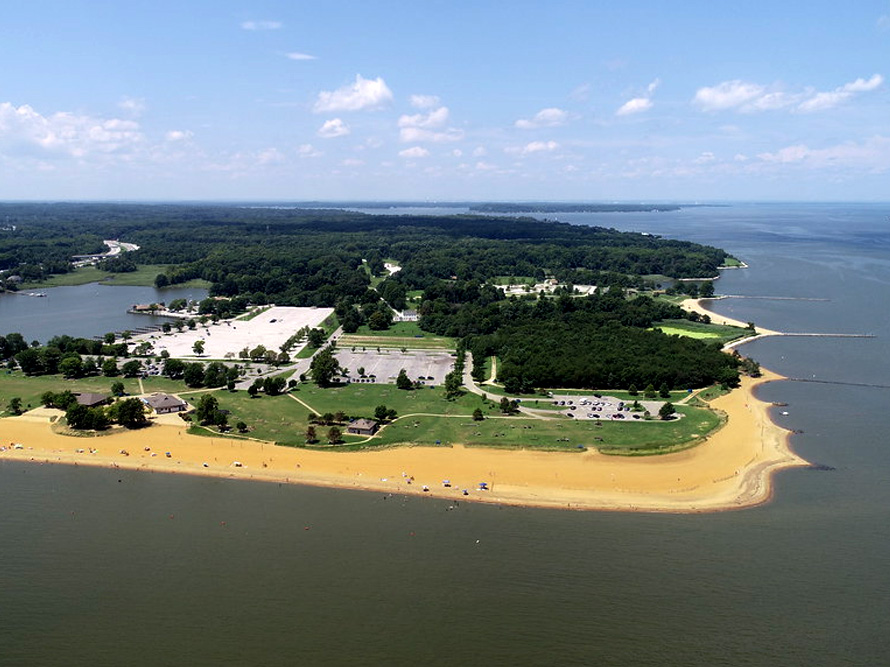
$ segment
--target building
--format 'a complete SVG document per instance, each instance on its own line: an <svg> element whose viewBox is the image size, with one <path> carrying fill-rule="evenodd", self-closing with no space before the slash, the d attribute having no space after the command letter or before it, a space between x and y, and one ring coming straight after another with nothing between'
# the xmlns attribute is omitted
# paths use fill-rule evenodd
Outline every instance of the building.
<svg viewBox="0 0 890 667"><path fill-rule="evenodd" d="M91 408L103 405L108 401L108 396L103 394L88 392L74 392L73 394L78 404Z"/></svg>
<svg viewBox="0 0 890 667"><path fill-rule="evenodd" d="M351 434L364 435L370 436L375 434L378 428L378 422L374 420L362 418L351 420L347 426L347 433Z"/></svg>
<svg viewBox="0 0 890 667"><path fill-rule="evenodd" d="M153 409L157 415L186 411L188 408L188 404L180 398L162 393L155 393L150 396L142 400Z"/></svg>

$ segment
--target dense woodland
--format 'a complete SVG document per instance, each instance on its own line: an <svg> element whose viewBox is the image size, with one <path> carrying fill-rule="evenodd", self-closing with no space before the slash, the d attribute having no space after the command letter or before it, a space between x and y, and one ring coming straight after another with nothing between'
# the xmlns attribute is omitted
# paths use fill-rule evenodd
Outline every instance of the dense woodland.
<svg viewBox="0 0 890 667"><path fill-rule="evenodd" d="M691 317L678 308L643 297L628 298L627 288L643 286L646 277L695 278L714 276L727 255L718 248L648 235L520 217L372 215L340 210L225 205L131 204L1 204L0 213L0 274L10 288L13 273L29 281L68 269L71 255L102 252L102 239L118 239L139 245L141 249L105 263L106 270L125 272L147 263L166 266L155 282L159 288L198 278L211 282L210 295L233 298L206 302L227 316L251 303L334 307L347 333L365 322L375 330L391 326L391 309L405 309L408 292L422 291L420 328L435 334L464 338L476 357L496 353L502 358L500 378L525 390L533 386L610 387L667 383L676 388L737 379L736 360L702 343L645 330L664 318ZM497 276L545 277L571 284L595 284L604 287L596 297L573 298L570 287L555 297L508 298L489 282ZM384 276L383 259L398 261L403 269L371 290L371 275ZM41 362L52 367L53 350Z"/></svg>

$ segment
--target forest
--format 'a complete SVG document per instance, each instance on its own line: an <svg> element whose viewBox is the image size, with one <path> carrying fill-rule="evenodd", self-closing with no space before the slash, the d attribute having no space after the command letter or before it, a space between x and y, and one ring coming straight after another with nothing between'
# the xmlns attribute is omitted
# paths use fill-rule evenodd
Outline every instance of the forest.
<svg viewBox="0 0 890 667"><path fill-rule="evenodd" d="M386 329L392 322L391 309L405 309L408 292L423 293L417 309L423 331L463 339L476 358L495 353L501 358L500 379L524 390L534 386L609 387L666 383L673 388L737 380L737 361L704 343L647 330L660 319L695 317L668 303L638 296L630 289L644 286L648 277L699 278L714 276L728 257L722 249L657 236L522 217L365 214L353 211L276 206L204 204L65 204L0 204L0 277L8 289L15 289L14 275L27 281L70 270L70 256L104 251L103 239L118 239L138 245L140 249L103 265L110 271L129 271L138 264L163 266L154 283L160 288L198 278L211 282L210 296L230 299L206 301L226 317L252 303L303 306L333 306L347 333L366 323L373 329ZM550 277L566 285L551 296L506 297L492 282L497 276L523 276L539 281ZM575 298L572 284L597 284L601 289L593 297ZM398 262L402 270L388 277L383 260ZM55 358L41 358L33 365L54 366Z"/></svg>

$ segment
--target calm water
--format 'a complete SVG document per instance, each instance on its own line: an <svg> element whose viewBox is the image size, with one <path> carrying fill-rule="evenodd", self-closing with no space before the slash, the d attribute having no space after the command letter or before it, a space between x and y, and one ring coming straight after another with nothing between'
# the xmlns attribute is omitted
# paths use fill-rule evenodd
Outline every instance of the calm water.
<svg viewBox="0 0 890 667"><path fill-rule="evenodd" d="M793 439L797 452L835 471L793 470L778 475L776 500L763 508L711 515L689 516L583 513L462 505L454 512L435 499L385 499L378 494L53 466L0 464L0 665L156 665L427 664L580 665L883 665L890 655L886 618L890 606L890 450L887 445L889 389L782 381L765 388L764 399L789 403L781 423L804 432ZM725 300L716 309L781 330L875 333L874 339L768 339L749 346L745 352L787 376L833 381L890 384L888 206L738 206L653 215L561 216L576 222L635 229L718 244L745 260L751 270L726 272L717 291L730 294L828 298L824 301Z"/></svg>
<svg viewBox="0 0 890 667"><path fill-rule="evenodd" d="M121 331L162 324L167 319L146 315L136 315L125 312L134 304L169 302L178 298L199 301L207 297L207 290L192 288L169 288L160 290L150 287L107 286L95 283L72 287L58 287L36 290L22 290L46 293L46 298L29 297L22 294L0 294L0 333L19 332L29 341L36 339L44 344L55 335L66 334L78 337L91 337L113 331Z"/></svg>

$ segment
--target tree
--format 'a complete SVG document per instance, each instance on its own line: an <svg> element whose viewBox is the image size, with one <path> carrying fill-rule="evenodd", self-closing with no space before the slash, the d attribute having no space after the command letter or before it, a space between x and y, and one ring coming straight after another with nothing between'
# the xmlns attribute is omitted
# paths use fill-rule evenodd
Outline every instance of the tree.
<svg viewBox="0 0 890 667"><path fill-rule="evenodd" d="M203 340L196 340L193 345L192 348L196 356L203 355L204 351L205 344Z"/></svg>
<svg viewBox="0 0 890 667"><path fill-rule="evenodd" d="M376 406L374 414L374 418L379 421L383 421L387 419L388 412L388 408L383 404Z"/></svg>
<svg viewBox="0 0 890 667"><path fill-rule="evenodd" d="M644 390L644 397L648 399L653 399L657 397L657 393L653 384L650 383Z"/></svg>
<svg viewBox="0 0 890 667"><path fill-rule="evenodd" d="M68 379L81 377L83 373L83 363L80 356L76 354L65 356L59 363L58 369L63 376Z"/></svg>
<svg viewBox="0 0 890 667"><path fill-rule="evenodd" d="M119 375L119 371L117 363L117 359L113 358L109 358L104 360L101 367L103 375L110 377L114 377Z"/></svg>
<svg viewBox="0 0 890 667"><path fill-rule="evenodd" d="M638 396L639 392L636 385L635 384L631 384L628 391L629 395L634 396Z"/></svg>
<svg viewBox="0 0 890 667"><path fill-rule="evenodd" d="M248 431L248 427L246 423L243 421L237 421L236 426L237 430L241 433L245 433Z"/></svg>
<svg viewBox="0 0 890 667"><path fill-rule="evenodd" d="M122 396L125 392L125 388L123 382L119 381L114 381L111 386L111 393L116 396Z"/></svg>
<svg viewBox="0 0 890 667"><path fill-rule="evenodd" d="M396 385L398 389L409 390L413 388L413 384L408 377L406 372L404 368L399 371L396 381Z"/></svg>
<svg viewBox="0 0 890 667"><path fill-rule="evenodd" d="M199 362L185 364L185 369L183 375L183 380L188 387L194 388L203 386L205 372L204 365Z"/></svg>
<svg viewBox="0 0 890 667"><path fill-rule="evenodd" d="M671 416L675 414L676 410L672 403L668 401L663 404L659 410L659 418L663 420L667 420L671 418Z"/></svg>
<svg viewBox="0 0 890 667"><path fill-rule="evenodd" d="M312 444L317 443L318 439L315 426L313 425L309 425L306 430L305 438L306 442Z"/></svg>
<svg viewBox="0 0 890 667"><path fill-rule="evenodd" d="M328 441L331 445L341 442L342 433L340 429L336 426L332 426L329 430L327 436Z"/></svg>
<svg viewBox="0 0 890 667"><path fill-rule="evenodd" d="M141 400L136 398L129 398L118 402L114 406L114 410L117 422L126 428L131 429L141 428L145 426L149 423L145 413L145 407Z"/></svg>
<svg viewBox="0 0 890 667"><path fill-rule="evenodd" d="M22 399L19 397L13 397L9 399L7 407L7 411L14 415L20 415L22 411Z"/></svg>
<svg viewBox="0 0 890 667"><path fill-rule="evenodd" d="M308 346L314 348L319 348L324 344L325 338L325 333L323 329L313 328L308 332L307 339Z"/></svg>
<svg viewBox="0 0 890 667"><path fill-rule="evenodd" d="M319 352L314 356L310 365L310 374L314 382L321 387L325 387L330 386L334 377L340 370L340 365L331 348L327 347Z"/></svg>
<svg viewBox="0 0 890 667"><path fill-rule="evenodd" d="M659 396L662 398L670 398L670 391L668 386L666 382L661 384L659 388Z"/></svg>
<svg viewBox="0 0 890 667"><path fill-rule="evenodd" d="M499 407L500 411L505 414L515 414L518 410L518 406L516 401L512 401L506 397L503 397L500 402Z"/></svg>
<svg viewBox="0 0 890 667"><path fill-rule="evenodd" d="M484 416L482 411L481 408L477 407L472 413L472 417L474 421L480 421L484 420Z"/></svg>
<svg viewBox="0 0 890 667"><path fill-rule="evenodd" d="M266 377L263 381L263 389L267 395L272 396L280 395L283 392L286 385L286 380L280 376L275 377Z"/></svg>
<svg viewBox="0 0 890 667"><path fill-rule="evenodd" d="M445 399L452 400L458 397L463 393L461 389L462 379L458 371L455 370L448 373L445 378Z"/></svg>
<svg viewBox="0 0 890 667"><path fill-rule="evenodd" d="M134 359L126 362L122 365L121 370L126 378L131 378L138 376L142 370L142 363L138 360Z"/></svg>
<svg viewBox="0 0 890 667"><path fill-rule="evenodd" d="M155 287L159 289L162 289L170 285L169 278L164 274L157 274L154 281Z"/></svg>
<svg viewBox="0 0 890 667"><path fill-rule="evenodd" d="M197 403L195 410L195 418L202 424L215 423L216 414L219 410L218 401L212 394L205 394L200 397Z"/></svg>

